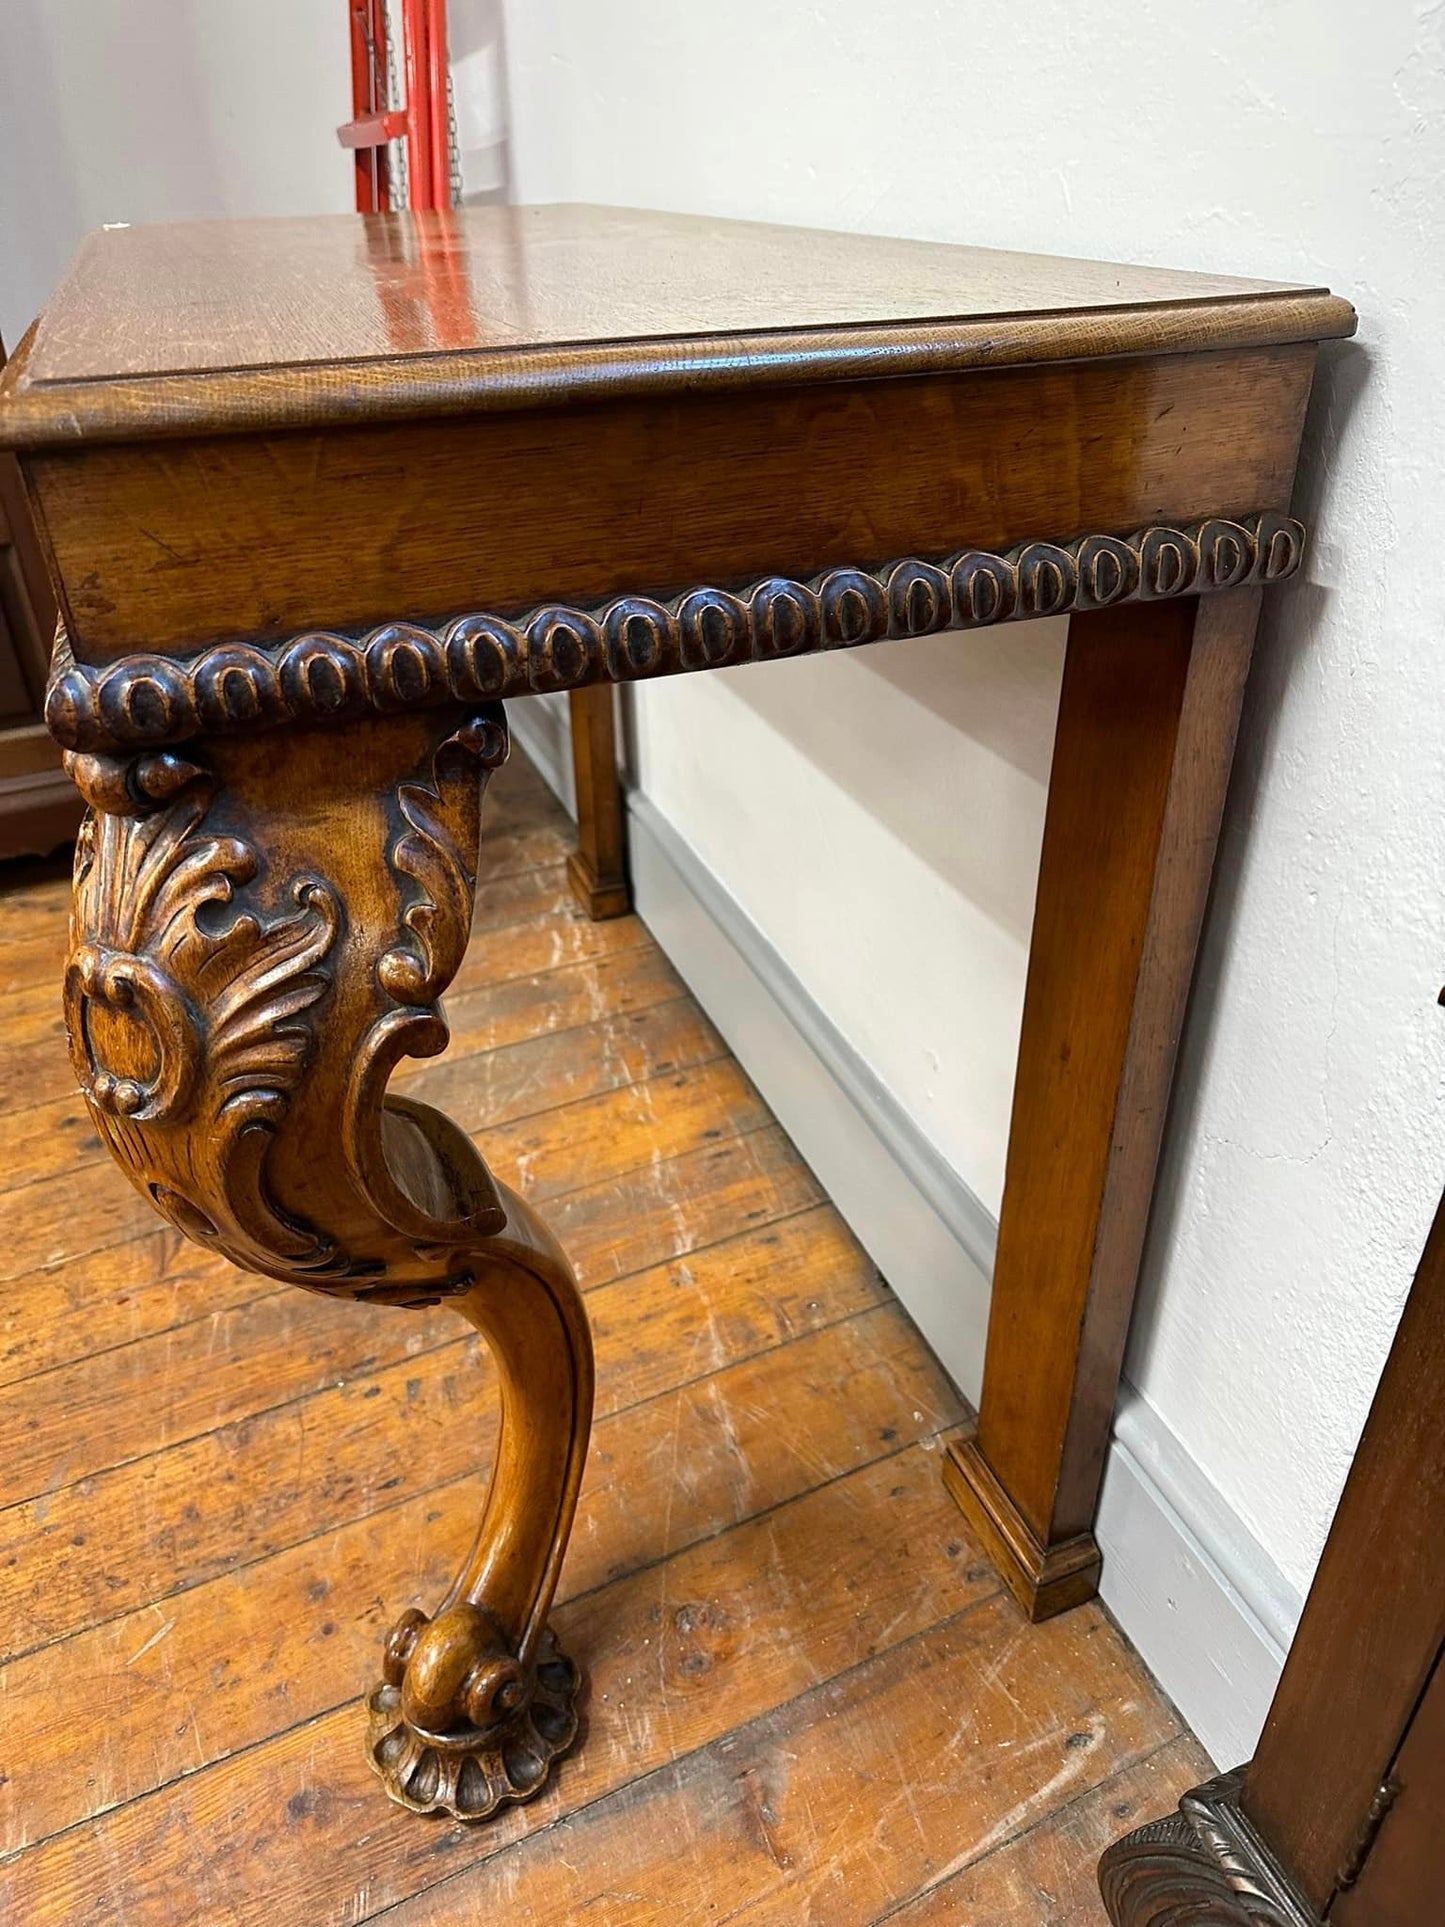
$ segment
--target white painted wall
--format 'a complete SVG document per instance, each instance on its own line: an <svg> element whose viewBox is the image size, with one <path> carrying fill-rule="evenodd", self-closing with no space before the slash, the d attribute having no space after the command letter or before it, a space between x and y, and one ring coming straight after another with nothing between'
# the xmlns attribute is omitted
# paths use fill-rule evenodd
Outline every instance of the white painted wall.
<svg viewBox="0 0 1445 1927"><path fill-rule="evenodd" d="M995 1217L999 1207L1044 801L1066 625L1061 621L1004 632L895 642L854 653L752 666L708 679L703 689L681 679L639 691L636 772L640 786L712 871L725 880L825 1010Z"/></svg>
<svg viewBox="0 0 1445 1927"><path fill-rule="evenodd" d="M1223 0L1208 9L1118 0L892 0L739 0L727 8L651 0L516 0L508 9L518 197L591 199L1327 282L1359 306L1360 342L1326 353L1299 500L1317 534L1305 581L1271 598L1189 1030L1128 1371L1174 1441L1280 1569L1285 1597L1307 1586L1438 1191L1442 1062L1440 880L1445 868L1445 591L1437 554L1445 488L1445 199L1445 9L1426 0ZM901 645L852 658L776 666L638 691L635 756L643 789L970 1185L996 1205L1059 648L1056 635L1016 630L1001 639Z"/></svg>
<svg viewBox="0 0 1445 1927"><path fill-rule="evenodd" d="M341 0L23 0L5 0L0 12L0 335L13 346L56 284L83 233L104 223L350 210L354 206L351 162L336 144L334 128L351 115L348 21Z"/></svg>

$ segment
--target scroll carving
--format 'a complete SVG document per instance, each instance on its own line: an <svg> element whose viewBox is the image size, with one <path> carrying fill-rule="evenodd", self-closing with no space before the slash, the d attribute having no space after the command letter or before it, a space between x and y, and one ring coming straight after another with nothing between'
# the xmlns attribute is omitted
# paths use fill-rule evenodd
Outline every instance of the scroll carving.
<svg viewBox="0 0 1445 1927"><path fill-rule="evenodd" d="M100 1135L130 1176L180 1229L253 1268L309 1272L335 1264L337 1252L329 1238L278 1209L267 1188L267 1154L312 1049L314 1017L329 988L324 965L338 934L341 912L335 892L319 877L298 874L283 891L284 906L264 914L237 901L260 871L257 855L243 840L205 826L213 797L213 780L193 765L171 765L165 776L180 792L158 807L88 815L77 846L72 947L64 980L67 1028L75 1070Z"/></svg>
<svg viewBox="0 0 1445 1927"><path fill-rule="evenodd" d="M1240 1806L1245 1769L1239 1768L1185 1795L1176 1814L1142 1827L1109 1847L1099 1863L1099 1884L1112 1927L1317 1927L1314 1917L1268 1851Z"/></svg>
<svg viewBox="0 0 1445 1927"><path fill-rule="evenodd" d="M440 627L394 622L359 636L315 632L274 645L222 642L187 661L136 653L109 667L82 666L58 651L45 711L52 734L72 751L130 750L180 742L199 733L227 733L506 698L713 668L914 636L1282 580L1300 566L1305 530L1289 517L1265 512L1237 521L1215 518L1180 528L1158 525L1127 536L1088 533L1066 544L1031 540L1003 554L968 548L936 564L908 557L877 568L839 567L806 581L771 576L735 591L701 586L666 600L625 594L594 610L550 602L514 619L491 613L465 614Z"/></svg>
<svg viewBox="0 0 1445 1927"><path fill-rule="evenodd" d="M377 971L384 988L401 1004L429 1004L437 998L460 966L467 942L474 879L472 865L477 833L475 765L494 768L507 753L504 724L486 715L468 723L437 750L431 782L403 784L398 791L398 807L405 826L389 853L393 867L412 881L415 891L402 916L409 937L383 956Z"/></svg>
<svg viewBox="0 0 1445 1927"><path fill-rule="evenodd" d="M438 1052L448 1036L438 999L460 963L469 937L482 787L508 746L501 710L481 705L461 715L401 715L368 723L364 758L345 731L316 732L295 742L281 793L257 745L208 740L179 753L71 754L68 767L92 806L79 842L65 1004L73 1063L98 1131L129 1177L182 1230L246 1266L326 1292L413 1306L446 1298L488 1338L502 1385L503 1420L486 1511L473 1553L434 1617L408 1610L386 1644L382 1680L369 1699L368 1759L397 1802L470 1820L536 1792L576 1731L577 1672L558 1648L546 1621L575 1506L591 1415L593 1366L585 1316L566 1257L523 1201L495 1182L469 1139L440 1113L385 1089L400 1057Z"/></svg>

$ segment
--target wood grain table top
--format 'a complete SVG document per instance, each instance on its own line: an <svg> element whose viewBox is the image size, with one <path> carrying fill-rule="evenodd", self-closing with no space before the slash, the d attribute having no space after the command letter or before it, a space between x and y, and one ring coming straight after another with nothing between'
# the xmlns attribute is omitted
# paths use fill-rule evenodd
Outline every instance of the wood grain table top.
<svg viewBox="0 0 1445 1927"><path fill-rule="evenodd" d="M555 206L131 226L92 234L0 385L0 440L27 446L528 407L600 396L803 382L1316 340L1353 332L1354 310L1327 290L1064 258L611 208Z"/></svg>

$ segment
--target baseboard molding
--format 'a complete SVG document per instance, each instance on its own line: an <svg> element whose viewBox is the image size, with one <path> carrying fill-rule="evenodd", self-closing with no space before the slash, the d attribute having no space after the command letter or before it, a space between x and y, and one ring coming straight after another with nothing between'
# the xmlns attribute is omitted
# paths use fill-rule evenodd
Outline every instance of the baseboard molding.
<svg viewBox="0 0 1445 1927"><path fill-rule="evenodd" d="M1300 1597L1163 1420L1127 1380L1121 1389L1095 1530L1103 1555L1100 1595L1217 1765L1230 1766L1251 1758L1303 1606Z"/></svg>
<svg viewBox="0 0 1445 1927"><path fill-rule="evenodd" d="M978 1402L996 1230L992 1215L932 1145L723 885L645 795L629 798L631 858L636 907L967 1399ZM1104 1484L1097 1535L1104 1557L1101 1596L1215 1761L1230 1766L1251 1754L1300 1611L1300 1599L1186 1450L1137 1391L1124 1385Z"/></svg>
<svg viewBox="0 0 1445 1927"><path fill-rule="evenodd" d="M534 695L505 703L505 709L514 745L522 750L575 822L576 816L575 782L571 751L570 723L566 694Z"/></svg>
<svg viewBox="0 0 1445 1927"><path fill-rule="evenodd" d="M991 1214L939 1156L745 913L644 794L629 797L629 848L636 909L692 990L965 1396L976 1402L980 1387L995 1232Z"/></svg>

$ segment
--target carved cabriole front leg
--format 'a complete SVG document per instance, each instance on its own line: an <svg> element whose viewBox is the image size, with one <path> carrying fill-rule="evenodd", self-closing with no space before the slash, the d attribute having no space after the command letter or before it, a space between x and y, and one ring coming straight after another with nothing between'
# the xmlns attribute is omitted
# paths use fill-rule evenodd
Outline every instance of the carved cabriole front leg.
<svg viewBox="0 0 1445 1927"><path fill-rule="evenodd" d="M434 1617L408 1611L387 1639L382 1682L370 1696L368 1756L395 1801L472 1820L537 1791L576 1731L577 1676L545 1626L580 1484L592 1407L592 1356L585 1314L565 1255L524 1202L493 1180L471 1142L436 1110L385 1092L398 1060L440 1052L448 1036L437 1000L463 957L470 926L481 788L507 751L503 713L497 705L371 717L361 724L194 741L132 756L70 755L69 768L93 807L79 843L65 1009L75 1067L100 1134L128 1175L178 1227L245 1266L327 1293L414 1307L446 1298L487 1337L501 1376L503 1426L476 1548Z"/></svg>

